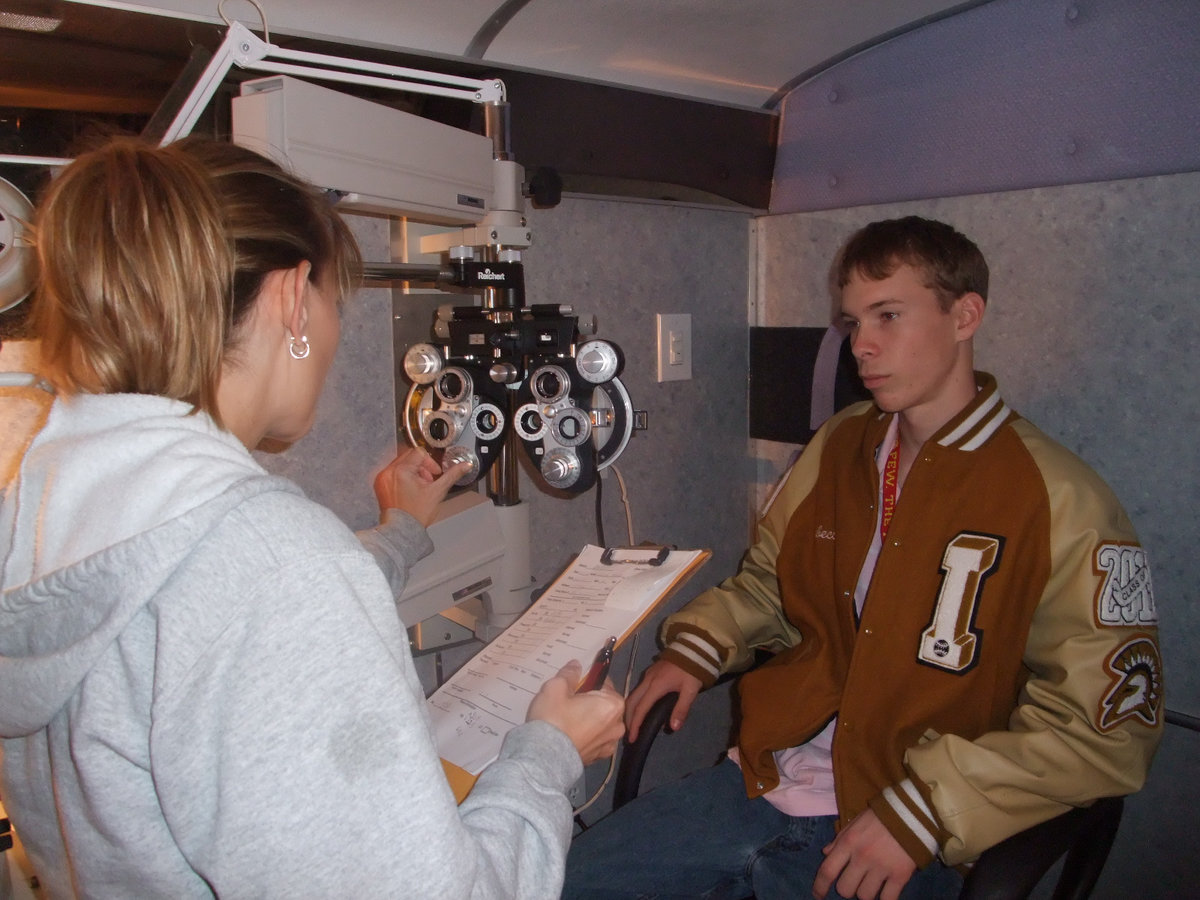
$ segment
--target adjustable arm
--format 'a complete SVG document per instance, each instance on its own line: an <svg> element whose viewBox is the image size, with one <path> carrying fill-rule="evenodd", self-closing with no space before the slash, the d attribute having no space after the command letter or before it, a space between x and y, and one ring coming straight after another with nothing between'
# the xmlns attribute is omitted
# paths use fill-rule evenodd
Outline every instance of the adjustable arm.
<svg viewBox="0 0 1200 900"><path fill-rule="evenodd" d="M287 50L265 42L237 21L231 23L225 37L162 138L162 146L189 134L231 66L261 71L467 100L478 103L502 103L505 99L505 86L499 79L476 79L302 51Z"/></svg>

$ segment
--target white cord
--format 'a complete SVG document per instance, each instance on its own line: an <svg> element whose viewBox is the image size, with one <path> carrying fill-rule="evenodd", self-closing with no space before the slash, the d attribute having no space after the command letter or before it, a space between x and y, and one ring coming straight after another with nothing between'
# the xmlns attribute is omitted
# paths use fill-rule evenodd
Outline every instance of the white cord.
<svg viewBox="0 0 1200 900"><path fill-rule="evenodd" d="M270 36L265 12L260 4L255 0L244 0L253 6L258 12L262 28L264 43L270 44ZM225 14L224 7L228 0L219 0L218 5L218 14L228 27L233 24L232 20Z"/></svg>
<svg viewBox="0 0 1200 900"><path fill-rule="evenodd" d="M618 468L614 464L609 467L614 474L618 482L620 490L621 498L625 513L627 528L627 542L630 547L635 546L631 508L625 483L623 478Z"/></svg>
<svg viewBox="0 0 1200 900"><path fill-rule="evenodd" d="M600 785L586 801L574 810L573 815L578 816L592 805L604 791L610 782L615 771L619 754L619 750L610 757L610 762L605 777ZM624 681L622 693L623 697L628 697L634 666L636 661L640 632L635 631L631 643L630 657Z"/></svg>
<svg viewBox="0 0 1200 900"><path fill-rule="evenodd" d="M627 529L627 545L631 547L635 546L631 507L625 482L618 468L614 464L607 467L613 472L619 484L621 499L625 514ZM604 780L592 795L582 804L573 811L576 817L588 808L598 799L612 779L617 763L618 753L613 753ZM636 661L640 632L635 631L630 645L631 649L622 692L623 697L628 698L633 671Z"/></svg>

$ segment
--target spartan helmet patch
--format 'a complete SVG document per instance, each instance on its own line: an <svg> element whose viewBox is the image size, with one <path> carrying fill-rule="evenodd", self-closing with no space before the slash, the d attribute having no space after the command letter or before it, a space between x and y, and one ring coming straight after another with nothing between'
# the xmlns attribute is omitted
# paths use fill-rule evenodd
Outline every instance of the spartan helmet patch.
<svg viewBox="0 0 1200 900"><path fill-rule="evenodd" d="M1150 726L1158 725L1161 702L1161 658L1155 642L1148 637L1142 636L1130 640L1116 650L1105 664L1113 683L1102 701L1099 718L1099 726L1102 731L1109 731L1125 720L1135 718Z"/></svg>

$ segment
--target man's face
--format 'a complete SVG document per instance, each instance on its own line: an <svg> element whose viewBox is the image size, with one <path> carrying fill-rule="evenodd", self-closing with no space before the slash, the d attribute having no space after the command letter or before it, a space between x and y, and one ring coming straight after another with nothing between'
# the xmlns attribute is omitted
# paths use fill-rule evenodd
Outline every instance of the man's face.
<svg viewBox="0 0 1200 900"><path fill-rule="evenodd" d="M961 409L961 393L957 386L964 374L960 346L971 334L963 336L959 306L963 299L956 300L948 312L942 309L935 291L926 286L923 272L903 263L887 279L869 280L856 273L843 290L840 319L850 335L852 349L863 382L882 410L946 421ZM967 356L967 375L971 367Z"/></svg>

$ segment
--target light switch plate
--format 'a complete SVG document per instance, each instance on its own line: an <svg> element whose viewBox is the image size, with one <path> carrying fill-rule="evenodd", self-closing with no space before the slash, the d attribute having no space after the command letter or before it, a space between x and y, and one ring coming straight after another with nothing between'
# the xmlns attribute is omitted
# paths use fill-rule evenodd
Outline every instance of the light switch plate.
<svg viewBox="0 0 1200 900"><path fill-rule="evenodd" d="M691 318L690 314L656 314L657 332L657 381L661 382L692 379Z"/></svg>

